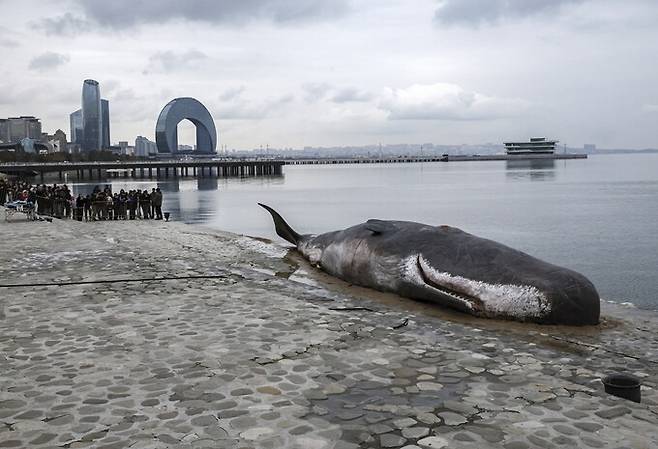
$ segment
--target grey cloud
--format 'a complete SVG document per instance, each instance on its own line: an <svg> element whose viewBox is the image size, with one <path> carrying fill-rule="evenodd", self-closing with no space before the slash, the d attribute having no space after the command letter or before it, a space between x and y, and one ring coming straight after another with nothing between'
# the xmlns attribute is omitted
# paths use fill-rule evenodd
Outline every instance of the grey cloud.
<svg viewBox="0 0 658 449"><path fill-rule="evenodd" d="M230 101L240 96L245 91L245 87L243 86L238 86L240 87L236 87L230 88L224 91L218 98L222 101Z"/></svg>
<svg viewBox="0 0 658 449"><path fill-rule="evenodd" d="M200 51L196 50L190 50L182 53L178 53L170 50L156 53L149 58L149 65L144 71L145 74L155 71L166 72L171 72L187 68L192 64L207 59L207 55Z"/></svg>
<svg viewBox="0 0 658 449"><path fill-rule="evenodd" d="M460 85L447 83L436 83L427 85L417 84L404 88L386 88L380 99L379 108L388 113L389 120L435 120L464 121L494 119L519 115L529 108L529 103L521 99L492 97L478 92L464 90Z"/></svg>
<svg viewBox="0 0 658 449"><path fill-rule="evenodd" d="M329 92L332 88L330 84L324 83L307 83L302 86L304 93L304 100L308 103L312 103L320 100L326 97Z"/></svg>
<svg viewBox="0 0 658 449"><path fill-rule="evenodd" d="M104 26L115 28L129 28L141 24L162 23L174 20L182 20L211 23L241 24L255 20L266 20L281 24L337 18L348 11L348 0L189 0L185 1L175 0L142 1L126 0L78 0L86 19Z"/></svg>
<svg viewBox="0 0 658 449"><path fill-rule="evenodd" d="M0 105L11 104L17 102L17 96L14 90L8 85L0 85Z"/></svg>
<svg viewBox="0 0 658 449"><path fill-rule="evenodd" d="M0 37L0 46L5 47L15 47L20 45L21 44L17 41L12 39Z"/></svg>
<svg viewBox="0 0 658 449"><path fill-rule="evenodd" d="M118 90L112 95L112 99L115 101L127 101L125 102L136 100L137 96L134 90L129 88L125 88L127 89L122 89Z"/></svg>
<svg viewBox="0 0 658 449"><path fill-rule="evenodd" d="M367 92L361 91L357 89L353 88L344 88L337 91L332 97L332 101L337 103L356 102L365 102L369 101L373 99L373 95Z"/></svg>
<svg viewBox="0 0 658 449"><path fill-rule="evenodd" d="M477 25L483 23L495 23L502 20L517 18L522 18L545 13L553 13L566 6L581 3L586 0L442 0L435 14L435 20L440 23L447 24Z"/></svg>
<svg viewBox="0 0 658 449"><path fill-rule="evenodd" d="M237 98L231 103L222 103L215 109L217 118L229 120L231 119L238 120L250 120L263 119L269 117L274 113L294 101L294 96L291 94L269 99L258 103L253 103L249 101Z"/></svg>
<svg viewBox="0 0 658 449"><path fill-rule="evenodd" d="M118 90L121 86L121 82L118 80L114 79L110 79L108 80L104 80L102 84L102 96L106 96L112 92Z"/></svg>
<svg viewBox="0 0 658 449"><path fill-rule="evenodd" d="M90 31L93 27L93 24L85 18L75 16L69 12L61 16L50 18L45 18L35 24L39 26L49 35L73 36L79 34Z"/></svg>
<svg viewBox="0 0 658 449"><path fill-rule="evenodd" d="M67 63L70 59L68 55L52 52L46 52L32 59L29 64L28 68L32 70L53 69L57 67Z"/></svg>
<svg viewBox="0 0 658 449"><path fill-rule="evenodd" d="M65 89L61 90L61 85L54 85L50 83L37 83L28 85L23 88L20 87L30 83L14 83L10 84L0 85L0 104L5 104L13 106L14 110L18 110L14 115L21 115L26 103L26 99L31 99L37 103L58 104L67 104L73 97L79 101L79 93L73 93ZM38 112L39 116L44 113ZM29 115L34 113L28 111ZM37 107L36 111L41 111Z"/></svg>
<svg viewBox="0 0 658 449"><path fill-rule="evenodd" d="M367 92L351 87L337 88L327 83L307 83L302 86L304 93L304 100L308 103L313 103L324 100L328 100L336 103L359 102L366 102L373 99L373 95Z"/></svg>

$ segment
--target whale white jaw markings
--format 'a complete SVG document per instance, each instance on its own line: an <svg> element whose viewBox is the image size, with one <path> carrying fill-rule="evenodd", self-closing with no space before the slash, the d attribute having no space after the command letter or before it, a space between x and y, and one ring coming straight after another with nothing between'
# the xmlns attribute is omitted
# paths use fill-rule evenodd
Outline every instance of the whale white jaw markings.
<svg viewBox="0 0 658 449"><path fill-rule="evenodd" d="M471 302L473 313L480 316L513 319L524 321L537 319L547 316L551 311L551 303L543 292L536 287L530 285L492 284L477 280L466 278L446 272L441 272L433 267L429 263L422 255L410 257L407 261L407 266L416 265L415 270L421 278L416 280L423 282L428 286L436 289L445 294L452 293ZM426 278L432 283L426 283Z"/></svg>
<svg viewBox="0 0 658 449"><path fill-rule="evenodd" d="M460 302L470 309L475 313L481 312L482 307L480 299L476 297L446 286L437 282L427 273L423 267L423 263L428 264L423 260L422 262L419 254L416 258L416 267L421 281L427 286L434 289L447 296Z"/></svg>

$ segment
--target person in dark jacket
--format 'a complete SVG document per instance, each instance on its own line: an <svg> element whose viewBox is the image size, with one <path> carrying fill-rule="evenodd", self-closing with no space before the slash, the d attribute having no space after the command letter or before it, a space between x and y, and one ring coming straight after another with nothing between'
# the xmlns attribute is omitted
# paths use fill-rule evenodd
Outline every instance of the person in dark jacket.
<svg viewBox="0 0 658 449"><path fill-rule="evenodd" d="M131 190L128 194L128 198L127 203L129 214L129 219L131 220L135 220L136 211L137 207L138 200L137 197L136 192L135 192Z"/></svg>
<svg viewBox="0 0 658 449"><path fill-rule="evenodd" d="M155 211L156 219L161 221L163 217L162 212L162 206L163 196L161 191L158 187L152 194L152 198L153 206Z"/></svg>
<svg viewBox="0 0 658 449"><path fill-rule="evenodd" d="M84 199L81 194L78 194L77 198L76 196L75 203L74 216L73 218L79 221L82 221L83 215L84 203Z"/></svg>
<svg viewBox="0 0 658 449"><path fill-rule="evenodd" d="M91 197L88 193L83 200L84 218L85 221L90 221L91 217L91 204L92 202Z"/></svg>
<svg viewBox="0 0 658 449"><path fill-rule="evenodd" d="M142 208L143 218L146 219L152 218L150 217L151 209L151 202L150 195L147 190L144 190L141 195L140 198L140 204Z"/></svg>

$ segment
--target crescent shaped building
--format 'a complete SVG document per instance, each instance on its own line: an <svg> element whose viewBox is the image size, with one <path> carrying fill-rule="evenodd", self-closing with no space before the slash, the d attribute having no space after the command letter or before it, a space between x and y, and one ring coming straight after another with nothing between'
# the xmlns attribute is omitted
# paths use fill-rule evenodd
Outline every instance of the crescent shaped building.
<svg viewBox="0 0 658 449"><path fill-rule="evenodd" d="M197 144L196 153L205 154L216 154L217 133L212 116L203 104L194 98L186 97L173 99L163 108L158 118L156 125L156 142L159 153L165 153L178 154L178 144L177 125L183 120L187 119L195 125L196 129L196 140Z"/></svg>

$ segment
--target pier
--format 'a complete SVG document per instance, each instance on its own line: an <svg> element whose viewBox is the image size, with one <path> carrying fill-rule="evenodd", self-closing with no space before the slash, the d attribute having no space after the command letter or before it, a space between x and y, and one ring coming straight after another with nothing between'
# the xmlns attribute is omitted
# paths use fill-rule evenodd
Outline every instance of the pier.
<svg viewBox="0 0 658 449"><path fill-rule="evenodd" d="M76 180L112 178L155 178L159 179L185 177L241 177L282 175L282 168L285 161L271 160L175 160L171 161L101 162L23 163L12 163L0 164L0 172L10 175L21 176L38 176L43 183L44 175L56 173L60 181L64 180L64 173L75 173Z"/></svg>
<svg viewBox="0 0 658 449"><path fill-rule="evenodd" d="M513 155L499 154L493 155L449 155L445 154L441 156L414 156L380 157L324 158L303 158L289 159L285 160L285 165L317 165L340 164L372 164L405 163L442 162L475 161L504 161L527 160L553 160L576 159L586 159L588 154L535 154Z"/></svg>
<svg viewBox="0 0 658 449"><path fill-rule="evenodd" d="M75 173L76 180L114 178L153 178L160 179L186 177L242 177L283 175L283 165L319 165L364 164L417 163L442 162L481 161L555 160L576 159L587 159L587 154L531 154L529 155L452 155L430 156L366 157L335 158L258 159L142 161L121 162L72 162L42 163L36 162L0 164L0 173L17 176L37 176L43 181L45 174L57 174L59 180L63 182L65 173Z"/></svg>

